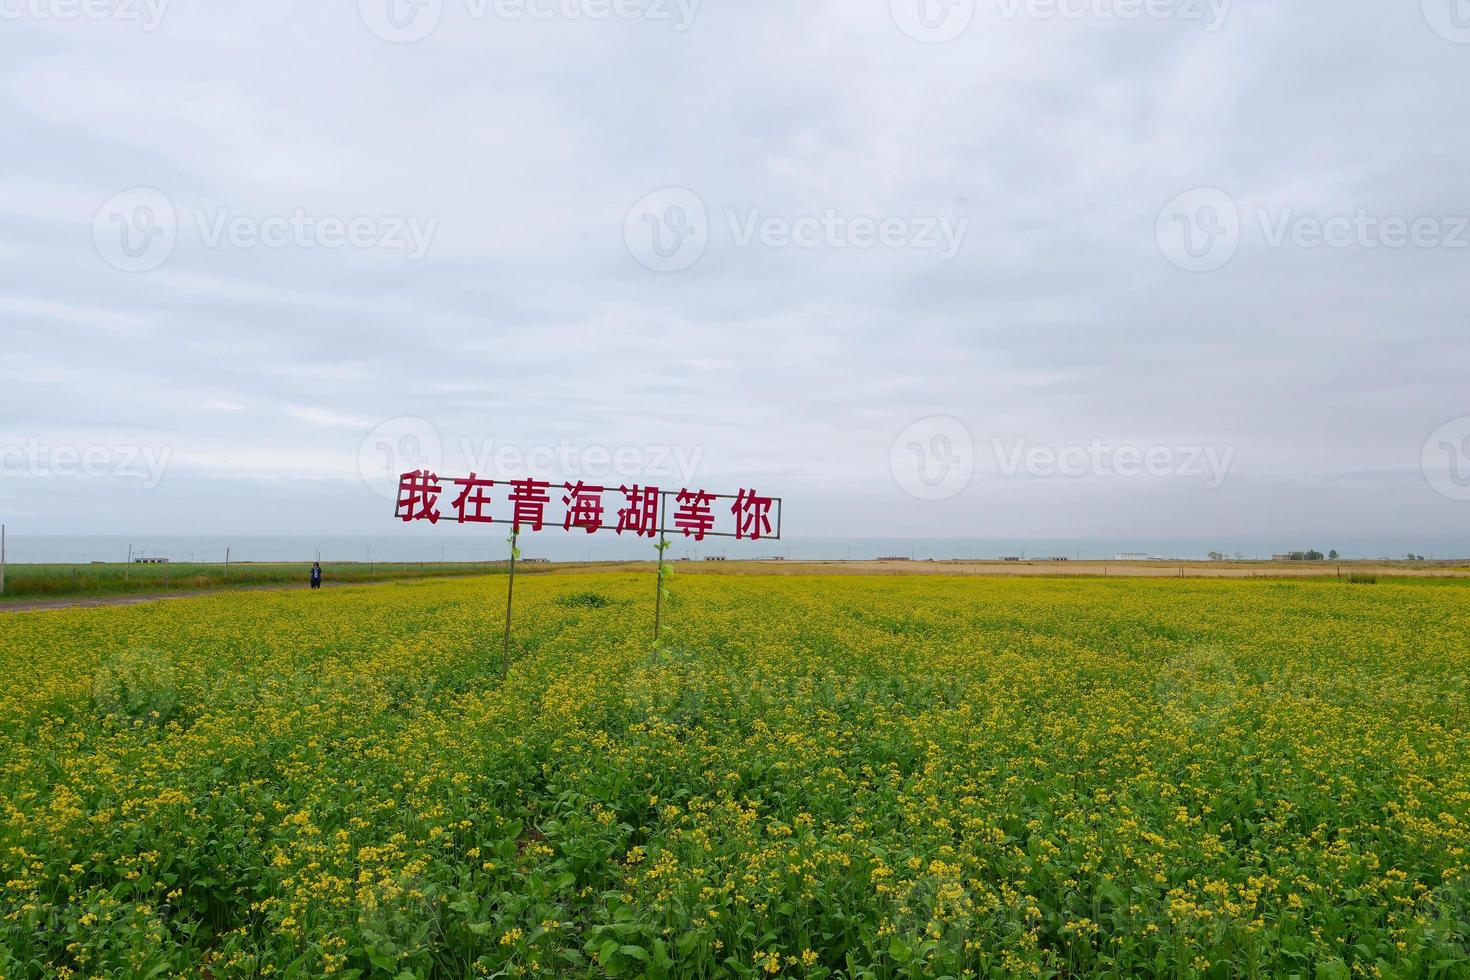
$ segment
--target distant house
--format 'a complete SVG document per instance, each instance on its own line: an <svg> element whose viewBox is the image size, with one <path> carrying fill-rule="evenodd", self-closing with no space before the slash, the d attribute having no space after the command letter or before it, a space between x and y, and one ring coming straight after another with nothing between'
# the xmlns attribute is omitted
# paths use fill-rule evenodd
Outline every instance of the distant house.
<svg viewBox="0 0 1470 980"><path fill-rule="evenodd" d="M1018 563L1023 560L1018 556L1004 556L1001 560L1008 563Z"/></svg>
<svg viewBox="0 0 1470 980"><path fill-rule="evenodd" d="M727 560L725 556L706 556L703 561L710 562L723 562Z"/></svg>
<svg viewBox="0 0 1470 980"><path fill-rule="evenodd" d="M1296 551L1272 556L1272 561L1285 562L1323 561L1324 556L1319 552L1314 550L1310 551Z"/></svg>

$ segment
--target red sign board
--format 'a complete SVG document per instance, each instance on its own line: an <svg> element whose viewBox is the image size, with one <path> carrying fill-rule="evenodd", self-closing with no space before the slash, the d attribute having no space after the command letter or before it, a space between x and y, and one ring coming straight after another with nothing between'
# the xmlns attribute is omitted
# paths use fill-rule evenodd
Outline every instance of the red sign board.
<svg viewBox="0 0 1470 980"><path fill-rule="evenodd" d="M755 490L741 489L737 495L720 494L701 489L663 490L654 486L624 485L614 488L580 482L555 484L535 479L501 481L478 478L475 473L463 478L444 478L423 469L401 475L394 517L406 523L425 521L435 525L442 520L462 524L511 524L516 531L539 531L548 526L588 533L603 531L653 538L662 535L681 535L699 542L710 536L752 540L781 539L781 499L759 495Z"/></svg>

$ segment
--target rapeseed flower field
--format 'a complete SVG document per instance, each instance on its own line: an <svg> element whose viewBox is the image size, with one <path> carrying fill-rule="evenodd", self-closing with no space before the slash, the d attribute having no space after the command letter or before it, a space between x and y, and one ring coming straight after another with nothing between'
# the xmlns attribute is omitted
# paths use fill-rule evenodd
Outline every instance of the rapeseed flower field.
<svg viewBox="0 0 1470 980"><path fill-rule="evenodd" d="M652 577L615 572L518 581L514 654L506 682L500 680L503 578L272 594L237 594L124 608L17 614L0 621L0 977L704 977L1466 977L1470 964L1470 590L1441 584L689 575L675 581L658 650L651 643Z"/></svg>

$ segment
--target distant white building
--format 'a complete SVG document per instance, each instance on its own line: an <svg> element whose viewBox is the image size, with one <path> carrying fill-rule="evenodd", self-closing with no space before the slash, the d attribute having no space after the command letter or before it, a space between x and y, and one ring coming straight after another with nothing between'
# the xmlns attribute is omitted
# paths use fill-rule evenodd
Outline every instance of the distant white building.
<svg viewBox="0 0 1470 980"><path fill-rule="evenodd" d="M1143 561L1154 560L1146 553L1133 553L1115 553L1115 560L1122 561Z"/></svg>

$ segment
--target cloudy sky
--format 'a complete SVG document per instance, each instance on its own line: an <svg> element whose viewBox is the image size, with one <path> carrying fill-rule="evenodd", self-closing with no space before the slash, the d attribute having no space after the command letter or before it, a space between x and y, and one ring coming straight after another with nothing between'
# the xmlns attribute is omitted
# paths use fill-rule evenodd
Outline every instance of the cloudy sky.
<svg viewBox="0 0 1470 980"><path fill-rule="evenodd" d="M1327 535L1465 541L1470 534L1470 7L1464 0L1299 4L1214 0L419 0L224 3L177 0L0 0L0 491L0 515L15 533L382 533L391 516L389 475L425 461L439 471L758 489L786 497L788 532L806 535L1231 539Z"/></svg>

